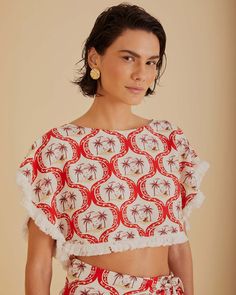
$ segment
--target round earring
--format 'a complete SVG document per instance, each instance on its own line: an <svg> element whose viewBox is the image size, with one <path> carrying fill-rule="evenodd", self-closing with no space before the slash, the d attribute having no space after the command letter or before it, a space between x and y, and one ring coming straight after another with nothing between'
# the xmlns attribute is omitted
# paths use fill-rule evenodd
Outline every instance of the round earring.
<svg viewBox="0 0 236 295"><path fill-rule="evenodd" d="M96 80L100 78L100 73L99 69L93 68L92 70L91 68L90 75L92 79Z"/></svg>

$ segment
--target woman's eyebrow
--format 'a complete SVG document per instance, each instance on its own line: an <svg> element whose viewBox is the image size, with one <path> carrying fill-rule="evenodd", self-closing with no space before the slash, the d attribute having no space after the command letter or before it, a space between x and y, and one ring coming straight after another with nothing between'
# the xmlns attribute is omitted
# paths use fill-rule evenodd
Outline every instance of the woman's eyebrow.
<svg viewBox="0 0 236 295"><path fill-rule="evenodd" d="M138 58L142 57L137 53L133 51L124 49L122 50L117 51L120 52L125 52L130 54ZM147 59L152 59L159 58L159 55L154 55L156 56L152 56Z"/></svg>

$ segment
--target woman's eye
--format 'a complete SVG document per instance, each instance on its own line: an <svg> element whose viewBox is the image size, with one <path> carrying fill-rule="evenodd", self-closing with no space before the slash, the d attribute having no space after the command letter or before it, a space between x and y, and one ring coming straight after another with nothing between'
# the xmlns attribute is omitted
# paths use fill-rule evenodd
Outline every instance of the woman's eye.
<svg viewBox="0 0 236 295"><path fill-rule="evenodd" d="M130 61L134 59L132 56L124 56L123 58L128 61Z"/></svg>
<svg viewBox="0 0 236 295"><path fill-rule="evenodd" d="M133 61L136 59L132 56L123 56L122 58L126 60L127 61ZM157 65L157 61L148 61L147 64L150 65L156 66Z"/></svg>
<svg viewBox="0 0 236 295"><path fill-rule="evenodd" d="M151 65L157 65L157 62L155 61L149 61L148 64Z"/></svg>

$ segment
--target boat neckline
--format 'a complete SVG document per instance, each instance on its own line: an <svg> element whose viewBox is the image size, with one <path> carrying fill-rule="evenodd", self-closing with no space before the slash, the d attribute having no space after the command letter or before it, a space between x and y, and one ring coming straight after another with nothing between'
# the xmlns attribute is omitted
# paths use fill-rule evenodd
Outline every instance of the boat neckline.
<svg viewBox="0 0 236 295"><path fill-rule="evenodd" d="M154 121L154 119L150 119L148 123L139 127L127 129L120 130L118 129L109 129L101 128L91 127L79 125L72 123L67 123L63 125L69 126L67 125L75 127L79 129L81 128L82 129L87 129L100 131L115 132L131 132L136 130L140 130L146 128L146 127L150 127Z"/></svg>

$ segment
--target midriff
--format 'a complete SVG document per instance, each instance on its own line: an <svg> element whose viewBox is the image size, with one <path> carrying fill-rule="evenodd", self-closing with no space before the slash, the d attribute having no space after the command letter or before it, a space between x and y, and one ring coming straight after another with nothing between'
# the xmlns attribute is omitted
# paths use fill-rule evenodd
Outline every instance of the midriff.
<svg viewBox="0 0 236 295"><path fill-rule="evenodd" d="M80 260L91 265L97 266L101 268L120 273L124 274L128 274L136 276L140 276L144 277L147 276L151 277L159 275L169 275L168 256L168 246L163 246L159 247L150 247L119 252L101 255L89 256L77 256Z"/></svg>

